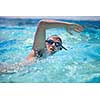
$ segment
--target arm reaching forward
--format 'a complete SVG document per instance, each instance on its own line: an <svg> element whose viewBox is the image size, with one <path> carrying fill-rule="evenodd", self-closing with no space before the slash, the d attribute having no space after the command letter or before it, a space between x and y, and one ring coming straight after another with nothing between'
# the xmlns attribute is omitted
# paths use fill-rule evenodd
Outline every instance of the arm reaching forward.
<svg viewBox="0 0 100 100"><path fill-rule="evenodd" d="M61 21L51 20L41 20L38 24L37 31L36 29L35 37L33 45L33 48L40 49L46 48L45 47L45 43L46 33L46 29L55 28L65 28L68 32L68 33L72 35L71 31L74 30L72 31L80 32L84 29L83 28L81 25L72 23L65 22Z"/></svg>
<svg viewBox="0 0 100 100"><path fill-rule="evenodd" d="M67 22L52 20L43 20L39 21L36 32L35 33L34 41L33 44L32 51L27 58L29 61L32 57L33 59L36 55L36 52L34 51L39 50L43 51L46 47L45 41L46 39L46 29L57 28L65 28L66 29L68 33L72 35L71 31L74 30L72 31L80 32L84 29L83 28L81 25Z"/></svg>

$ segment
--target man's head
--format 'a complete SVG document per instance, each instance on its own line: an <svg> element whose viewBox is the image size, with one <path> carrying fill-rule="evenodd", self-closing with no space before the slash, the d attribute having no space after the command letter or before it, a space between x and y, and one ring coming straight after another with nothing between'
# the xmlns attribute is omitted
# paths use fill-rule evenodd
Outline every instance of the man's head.
<svg viewBox="0 0 100 100"><path fill-rule="evenodd" d="M62 48L67 49L62 46L62 41L60 37L56 35L53 35L49 37L48 38L46 41L46 47L49 54L52 54L60 50L62 50Z"/></svg>

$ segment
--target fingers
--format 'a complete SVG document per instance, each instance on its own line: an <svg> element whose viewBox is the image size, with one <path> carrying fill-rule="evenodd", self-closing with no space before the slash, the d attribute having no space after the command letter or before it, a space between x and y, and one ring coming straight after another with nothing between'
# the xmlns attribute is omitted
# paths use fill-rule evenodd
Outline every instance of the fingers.
<svg viewBox="0 0 100 100"><path fill-rule="evenodd" d="M75 24L75 28L82 31L83 29L83 27L81 25Z"/></svg>
<svg viewBox="0 0 100 100"><path fill-rule="evenodd" d="M78 27L76 27L75 30L77 30L81 32L83 29Z"/></svg>
<svg viewBox="0 0 100 100"><path fill-rule="evenodd" d="M83 29L83 27L81 25L75 24L74 28L72 29L77 32L81 32Z"/></svg>
<svg viewBox="0 0 100 100"><path fill-rule="evenodd" d="M73 35L71 31L73 30L74 31L80 33L83 29L84 28L80 25L78 24L74 24L69 27L67 27L67 32L71 35Z"/></svg>
<svg viewBox="0 0 100 100"><path fill-rule="evenodd" d="M81 32L81 30L75 29L74 30L74 31L79 32Z"/></svg>

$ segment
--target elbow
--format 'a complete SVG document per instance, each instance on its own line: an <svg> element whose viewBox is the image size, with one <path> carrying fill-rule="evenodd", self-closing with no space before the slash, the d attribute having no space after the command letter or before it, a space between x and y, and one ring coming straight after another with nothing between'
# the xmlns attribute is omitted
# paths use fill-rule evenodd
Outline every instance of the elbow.
<svg viewBox="0 0 100 100"><path fill-rule="evenodd" d="M39 23L40 24L46 24L54 22L57 22L55 20L51 20L43 19L44 20L40 20Z"/></svg>
<svg viewBox="0 0 100 100"><path fill-rule="evenodd" d="M46 20L41 20L37 23L40 25L46 24Z"/></svg>
<svg viewBox="0 0 100 100"><path fill-rule="evenodd" d="M45 20L40 20L38 23L38 27L41 28L39 27L46 28L46 24L47 24Z"/></svg>

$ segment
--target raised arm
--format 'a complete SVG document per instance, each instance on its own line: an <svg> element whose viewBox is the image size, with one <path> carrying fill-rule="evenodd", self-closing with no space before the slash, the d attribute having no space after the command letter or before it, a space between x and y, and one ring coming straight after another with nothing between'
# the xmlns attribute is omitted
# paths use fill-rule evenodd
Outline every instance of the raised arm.
<svg viewBox="0 0 100 100"><path fill-rule="evenodd" d="M77 32L79 32L83 30L83 27L77 24L60 21L52 20L42 20L40 21L39 21L36 32L35 33L34 41L33 44L32 51L27 58L27 60L29 60L36 56L36 55L35 51L38 50L44 50L44 48L46 48L45 42L46 38L46 29L55 28L65 28L68 32L68 33L72 35L71 30L73 30Z"/></svg>
<svg viewBox="0 0 100 100"><path fill-rule="evenodd" d="M66 29L68 33L72 35L71 30L73 30L77 32L79 32L83 30L83 27L81 25L72 23L65 22L61 21L51 20L41 20L38 24L38 25L35 35L33 46L33 48L40 49L46 48L45 47L45 43L46 33L46 29L55 28L61 28L62 27Z"/></svg>
<svg viewBox="0 0 100 100"><path fill-rule="evenodd" d="M61 28L61 27L65 28L68 33L72 35L71 30L78 32L80 32L84 29L83 28L81 25L73 23L66 22L53 20L42 20L39 22L43 23L43 24L45 28L45 29L56 28Z"/></svg>
<svg viewBox="0 0 100 100"><path fill-rule="evenodd" d="M45 48L45 42L46 34L46 30L44 22L40 21L37 26L37 31L36 29L34 40L32 49L38 49L39 50Z"/></svg>

